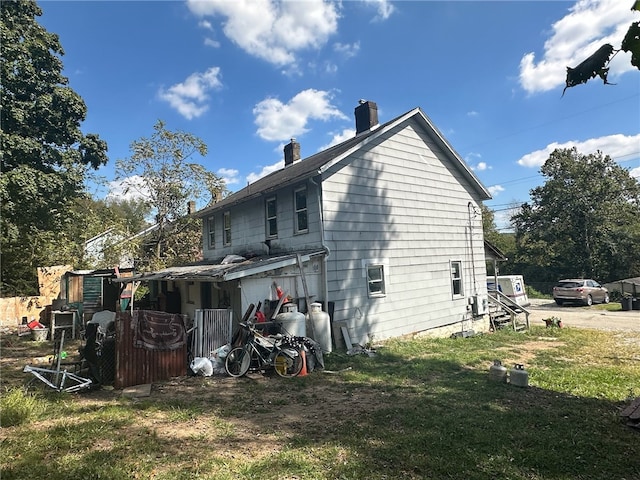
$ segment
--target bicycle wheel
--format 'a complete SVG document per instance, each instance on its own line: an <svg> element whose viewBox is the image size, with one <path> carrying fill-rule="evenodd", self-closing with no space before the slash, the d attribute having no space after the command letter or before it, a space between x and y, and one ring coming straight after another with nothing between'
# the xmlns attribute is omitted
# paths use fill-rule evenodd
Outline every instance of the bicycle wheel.
<svg viewBox="0 0 640 480"><path fill-rule="evenodd" d="M245 347L237 347L228 352L225 362L225 369L229 376L234 377L240 377L245 375L249 370L251 362L251 353Z"/></svg>
<svg viewBox="0 0 640 480"><path fill-rule="evenodd" d="M277 374L282 377L294 377L298 375L302 369L303 365L303 359L299 349L289 346L284 346L278 352L274 358L274 368Z"/></svg>

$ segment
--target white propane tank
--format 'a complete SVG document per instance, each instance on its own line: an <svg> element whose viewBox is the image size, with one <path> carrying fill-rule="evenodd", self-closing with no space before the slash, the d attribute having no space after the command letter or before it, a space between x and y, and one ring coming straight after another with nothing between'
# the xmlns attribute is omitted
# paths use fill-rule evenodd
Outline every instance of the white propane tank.
<svg viewBox="0 0 640 480"><path fill-rule="evenodd" d="M322 304L318 302L315 302L310 305L309 321L310 320L311 331L314 336L314 340L319 343L324 354L332 351L331 331L330 318L329 313L322 311Z"/></svg>
<svg viewBox="0 0 640 480"><path fill-rule="evenodd" d="M490 379L496 381L506 383L507 379L507 368L501 364L501 360L495 359L489 370L490 374Z"/></svg>
<svg viewBox="0 0 640 480"><path fill-rule="evenodd" d="M511 369L510 374L510 384L520 387L528 387L528 373L525 369L524 365L520 364L515 364L515 366Z"/></svg>
<svg viewBox="0 0 640 480"><path fill-rule="evenodd" d="M302 337L306 337L306 332L305 315L298 311L297 305L294 303L287 303L282 305L281 313L277 315L275 320L282 324L282 333L286 335Z"/></svg>

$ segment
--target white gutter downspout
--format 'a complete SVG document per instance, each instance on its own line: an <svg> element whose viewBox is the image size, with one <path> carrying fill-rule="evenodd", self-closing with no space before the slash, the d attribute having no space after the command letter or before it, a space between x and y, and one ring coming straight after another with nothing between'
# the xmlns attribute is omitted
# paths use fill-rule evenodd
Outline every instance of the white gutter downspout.
<svg viewBox="0 0 640 480"><path fill-rule="evenodd" d="M315 182L311 176L309 180L316 188L317 192L316 196L318 203L318 209L320 220L321 245L325 249L326 253L323 259L322 267L324 303L323 310L328 313L329 312L328 305L328 274L327 261L331 253L330 248L326 245L325 238L324 220L321 195L321 188L319 184Z"/></svg>

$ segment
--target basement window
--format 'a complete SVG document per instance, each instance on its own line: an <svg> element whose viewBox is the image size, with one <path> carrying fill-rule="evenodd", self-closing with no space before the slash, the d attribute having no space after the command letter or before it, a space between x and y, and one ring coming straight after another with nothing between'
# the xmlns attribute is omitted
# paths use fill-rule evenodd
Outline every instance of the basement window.
<svg viewBox="0 0 640 480"><path fill-rule="evenodd" d="M276 197L267 198L265 207L266 209L266 234L267 238L276 238L278 234L277 225L277 206Z"/></svg>
<svg viewBox="0 0 640 480"><path fill-rule="evenodd" d="M463 289L462 266L462 261L450 261L450 270L452 289L452 294L453 298L458 298L463 296Z"/></svg>
<svg viewBox="0 0 640 480"><path fill-rule="evenodd" d="M295 233L304 233L308 232L308 223L307 200L307 191L305 187L295 190L294 195L295 221Z"/></svg>
<svg viewBox="0 0 640 480"><path fill-rule="evenodd" d="M210 249L214 249L215 247L215 217L211 216L212 217L208 217L207 221L208 243L208 248Z"/></svg>
<svg viewBox="0 0 640 480"><path fill-rule="evenodd" d="M227 246L231 245L231 225L230 212L225 212L224 215L224 222L223 220L224 228L224 240L223 242L225 246Z"/></svg>

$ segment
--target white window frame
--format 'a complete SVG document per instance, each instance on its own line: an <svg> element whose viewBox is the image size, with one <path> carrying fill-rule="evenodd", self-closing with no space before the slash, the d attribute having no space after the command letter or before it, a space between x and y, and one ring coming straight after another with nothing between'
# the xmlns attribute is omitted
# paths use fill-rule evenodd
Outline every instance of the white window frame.
<svg viewBox="0 0 640 480"><path fill-rule="evenodd" d="M210 249L215 249L215 218L214 216L210 216L207 220L207 226L208 248Z"/></svg>
<svg viewBox="0 0 640 480"><path fill-rule="evenodd" d="M452 260L449 262L450 282L451 288L452 298L460 298L464 297L464 282L463 265L461 260ZM460 292L456 293L456 283L460 284L459 285L459 291Z"/></svg>
<svg viewBox="0 0 640 480"><path fill-rule="evenodd" d="M265 204L265 216L266 222L265 226L266 230L266 238L270 239L279 237L278 236L277 207L277 197L273 196L266 199ZM273 215L270 216L269 209L270 203L273 203L274 209ZM272 232L271 225L272 220L274 222L275 228L275 233Z"/></svg>
<svg viewBox="0 0 640 480"><path fill-rule="evenodd" d="M303 233L307 233L309 224L308 209L308 194L306 186L305 187L301 187L294 190L294 231L296 234ZM304 208L299 208L298 203L298 192L304 192L305 204ZM301 229L299 223L299 216L304 214L306 221L306 228Z"/></svg>
<svg viewBox="0 0 640 480"><path fill-rule="evenodd" d="M362 266L363 278L365 279L367 292L369 298L382 298L387 296L387 292L389 281L388 277L389 273L389 263L387 259L366 259L362 261ZM379 274L378 278L372 279L370 273L371 270L378 270L380 274ZM378 285L381 287L372 292L372 286Z"/></svg>
<svg viewBox="0 0 640 480"><path fill-rule="evenodd" d="M226 211L223 215L223 245L227 246L231 245L231 219L230 212Z"/></svg>

